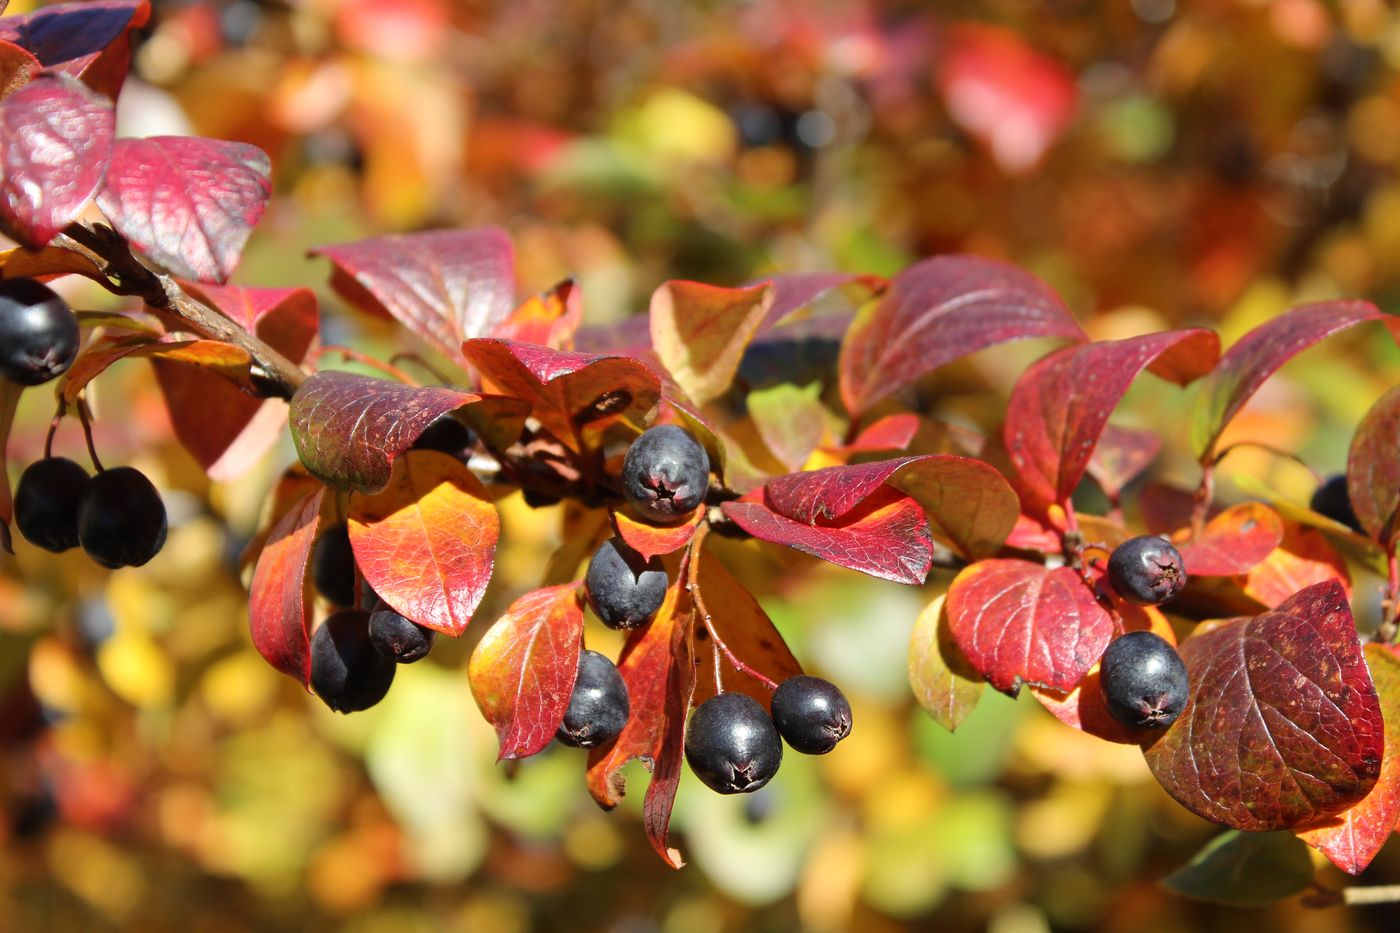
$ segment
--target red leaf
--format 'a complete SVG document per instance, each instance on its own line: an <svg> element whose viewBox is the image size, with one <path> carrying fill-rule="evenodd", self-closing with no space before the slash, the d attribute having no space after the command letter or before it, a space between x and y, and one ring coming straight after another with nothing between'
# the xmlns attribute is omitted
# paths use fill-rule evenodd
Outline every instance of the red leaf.
<svg viewBox="0 0 1400 933"><path fill-rule="evenodd" d="M1156 457L1161 447L1161 439L1154 431L1128 428L1110 424L1104 427L1086 469L1110 499L1116 499L1126 485L1142 474Z"/></svg>
<svg viewBox="0 0 1400 933"><path fill-rule="evenodd" d="M402 615L422 625L456 638L464 631L481 600L491 576L500 526L495 506L481 481L455 457L432 451L409 451L395 461L389 485L373 494L353 493L350 498L349 534L358 567L379 597Z"/></svg>
<svg viewBox="0 0 1400 933"><path fill-rule="evenodd" d="M507 234L498 228L472 230L449 230L385 236L317 248L310 255L325 255L336 266L331 285L340 296L364 312L393 317L450 358L459 360L462 340L490 335L511 313L514 291L514 250Z"/></svg>
<svg viewBox="0 0 1400 933"><path fill-rule="evenodd" d="M1350 598L1351 582L1346 560L1328 542L1327 538L1318 530L1290 521L1284 523L1284 535L1280 545L1247 572L1243 585L1244 593L1269 608L1275 607L1306 587L1329 580L1338 580Z"/></svg>
<svg viewBox="0 0 1400 933"><path fill-rule="evenodd" d="M1031 170L1068 125L1076 106L1077 88L1074 76L1062 62L1038 52L1011 30L979 24L959 23L952 27L936 61L936 78L951 117L989 150L1002 170L1016 175Z"/></svg>
<svg viewBox="0 0 1400 933"><path fill-rule="evenodd" d="M702 503L690 512L685 519L669 525L655 525L635 518L626 512L611 509L611 522L618 534L629 546L646 560L654 556L672 553L690 542L700 522L706 515L707 507Z"/></svg>
<svg viewBox="0 0 1400 933"><path fill-rule="evenodd" d="M1385 718L1383 758L1377 783L1363 800L1332 818L1325 824L1297 834L1303 841L1319 850L1341 870L1356 875L1365 869L1389 838L1400 815L1400 714L1400 659L1380 644L1368 644L1362 650L1383 709L1390 712Z"/></svg>
<svg viewBox="0 0 1400 933"><path fill-rule="evenodd" d="M533 417L559 440L578 452L593 447L606 428L622 420L641 432L660 399L660 386L654 373L638 360L561 351L494 338L466 340L460 349L470 363L480 370L487 386L530 403Z"/></svg>
<svg viewBox="0 0 1400 933"><path fill-rule="evenodd" d="M675 627L671 639L670 662L665 671L662 720L652 766L652 777L643 802L643 819L648 838L654 849L669 866L678 869L685 864L678 849L670 844L669 825L675 798L682 775L684 730L694 691L695 672L691 651L692 615Z"/></svg>
<svg viewBox="0 0 1400 933"><path fill-rule="evenodd" d="M1363 528L1386 548L1395 535L1400 505L1400 386L1396 386L1381 397L1366 414L1354 435L1348 458L1347 479L1349 497L1357 518Z"/></svg>
<svg viewBox="0 0 1400 933"><path fill-rule="evenodd" d="M845 337L839 361L841 395L849 411L856 416L933 370L976 351L1008 341L1034 337L1054 337L1078 341L1086 338L1060 299L1048 285L1016 267L972 256L946 255L916 263L896 276L882 299L860 311Z"/></svg>
<svg viewBox="0 0 1400 933"><path fill-rule="evenodd" d="M225 380L195 368L155 360L154 367L178 439L214 480L227 481L241 476L276 443L287 420L288 404L280 399L261 399L241 392ZM294 362L303 362L316 339L319 324L315 295L307 289L248 288L181 283L186 291L225 315Z"/></svg>
<svg viewBox="0 0 1400 933"><path fill-rule="evenodd" d="M305 686L309 684L311 662L309 645L310 601L305 599L306 568L314 540L324 491L322 487L304 497L274 525L257 563L250 588L250 628L255 648L273 667L295 678Z"/></svg>
<svg viewBox="0 0 1400 933"><path fill-rule="evenodd" d="M890 488L883 488L878 492L867 496L860 505L830 523L806 524L789 519L758 502L744 501L723 503L722 512L745 531L759 539L787 546L843 567L895 582L917 584L925 581L932 562L932 543L924 511L913 498Z"/></svg>
<svg viewBox="0 0 1400 933"><path fill-rule="evenodd" d="M495 727L500 741L498 760L529 757L544 748L553 738L569 706L580 656L583 622L577 583L539 589L517 599L483 636L470 658L468 677L473 696L486 719Z"/></svg>
<svg viewBox="0 0 1400 933"><path fill-rule="evenodd" d="M1011 394L1004 429L1004 443L1021 479L1021 488L1032 506L1041 511L1053 503L1066 504L1082 476L1111 412L1141 370L1153 363L1182 384L1210 370L1218 351L1218 337L1210 330L1192 329L1072 346L1041 359L1021 376Z"/></svg>
<svg viewBox="0 0 1400 933"><path fill-rule="evenodd" d="M1248 332L1222 356L1196 403L1191 432L1193 448L1203 463L1213 457L1215 444L1226 425L1269 376L1295 355L1326 337L1365 321L1382 320L1395 338L1400 342L1400 318L1384 315L1372 304L1362 301L1335 301L1302 306L1270 320Z"/></svg>
<svg viewBox="0 0 1400 933"><path fill-rule="evenodd" d="M301 461L311 473L336 488L373 494L388 485L393 460L410 446L436 417L480 399L477 395L439 387L415 388L396 383L341 371L325 371L314 374L303 383L291 400L290 419L293 440Z"/></svg>
<svg viewBox="0 0 1400 933"><path fill-rule="evenodd" d="M885 416L868 425L860 431L852 442L838 449L846 455L894 450L904 451L912 443L919 428L919 417L911 413L905 413Z"/></svg>
<svg viewBox="0 0 1400 933"><path fill-rule="evenodd" d="M0 102L0 219L21 241L34 248L45 246L62 229L78 218L95 194L107 170L111 154L115 120L111 104L72 77L58 75L39 78Z"/></svg>
<svg viewBox="0 0 1400 933"><path fill-rule="evenodd" d="M1283 519L1271 508L1263 503L1247 502L1230 507L1210 520L1199 537L1177 545L1189 576L1229 576L1245 573L1265 559L1282 542L1284 534Z"/></svg>
<svg viewBox="0 0 1400 933"><path fill-rule="evenodd" d="M119 233L177 275L205 282L225 282L237 264L250 232L262 215L271 194L270 159L258 148L244 143L202 138L168 136L139 139L118 139L113 146L111 162L97 202Z"/></svg>
<svg viewBox="0 0 1400 933"><path fill-rule="evenodd" d="M1181 804L1202 817L1242 831L1263 831L1313 825L1358 803L1370 792L1380 772L1384 744L1381 708L1363 657L1344 588L1331 580L1305 589L1268 613L1223 622L1186 640L1180 648L1190 676L1191 696L1179 719L1145 748L1147 762L1160 783Z"/></svg>
<svg viewBox="0 0 1400 933"><path fill-rule="evenodd" d="M500 324L496 326L490 336L559 349L572 346L573 338L581 323L583 311L582 293L576 281L570 277L549 290L528 299L518 307Z"/></svg>
<svg viewBox="0 0 1400 933"><path fill-rule="evenodd" d="M651 298L649 317L652 347L668 371L689 397L702 404L720 396L729 389L746 348L772 304L775 292L768 283L745 288L725 288L694 282L672 280L658 287Z"/></svg>
<svg viewBox="0 0 1400 933"><path fill-rule="evenodd" d="M32 52L47 69L62 66L63 73L78 76L131 27L142 26L150 14L147 0L86 0L79 2L52 5L27 14L0 19L0 38L14 43Z"/></svg>
<svg viewBox="0 0 1400 933"><path fill-rule="evenodd" d="M1069 692L1099 659L1113 634L1113 620L1078 573L1069 567L1051 568L1021 560L992 559L979 562L961 571L949 589L947 608L953 635L969 661L995 688L1015 697L1023 682Z"/></svg>
<svg viewBox="0 0 1400 933"><path fill-rule="evenodd" d="M42 70L42 65L32 53L10 41L0 40L0 99L7 97L29 83Z"/></svg>

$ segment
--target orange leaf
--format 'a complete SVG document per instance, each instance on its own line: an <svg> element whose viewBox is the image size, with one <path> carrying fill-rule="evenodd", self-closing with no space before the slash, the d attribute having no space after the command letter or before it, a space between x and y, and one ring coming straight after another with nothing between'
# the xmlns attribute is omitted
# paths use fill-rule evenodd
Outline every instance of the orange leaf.
<svg viewBox="0 0 1400 933"><path fill-rule="evenodd" d="M1290 521L1285 523L1283 541L1261 562L1249 570L1243 582L1244 593L1269 608L1273 608L1307 586L1330 579L1338 579L1350 598L1351 580L1345 559L1332 547L1320 531Z"/></svg>
<svg viewBox="0 0 1400 933"><path fill-rule="evenodd" d="M1230 507L1209 521L1200 537L1177 545L1188 573L1193 576L1231 576L1245 573L1262 561L1282 542L1284 533L1283 521L1276 511L1263 503L1247 502Z"/></svg>
<svg viewBox="0 0 1400 933"><path fill-rule="evenodd" d="M110 343L101 343L84 351L63 377L62 391L65 400L72 405L89 382L118 360L130 357L144 357L178 362L212 372L238 385L248 384L251 359L247 351L216 340L192 339L163 339L155 341L139 339Z"/></svg>
<svg viewBox="0 0 1400 933"><path fill-rule="evenodd" d="M626 512L615 510L611 513L612 524L620 537L646 560L650 560L652 556L672 553L688 543L706 512L706 506L702 503L690 512L683 521L668 526L658 526L636 519Z"/></svg>
<svg viewBox="0 0 1400 933"><path fill-rule="evenodd" d="M448 455L431 451L408 451L395 461L388 486L374 494L353 493L350 499L349 532L358 567L379 597L401 614L422 625L455 637L464 630L482 597L492 572L500 521L486 488L461 462Z"/></svg>
<svg viewBox="0 0 1400 933"><path fill-rule="evenodd" d="M724 393L732 382L745 349L771 306L775 293L770 283L743 288L726 288L676 280L664 283L653 294L650 306L650 327L653 347L666 368L686 394L696 402L702 404Z"/></svg>

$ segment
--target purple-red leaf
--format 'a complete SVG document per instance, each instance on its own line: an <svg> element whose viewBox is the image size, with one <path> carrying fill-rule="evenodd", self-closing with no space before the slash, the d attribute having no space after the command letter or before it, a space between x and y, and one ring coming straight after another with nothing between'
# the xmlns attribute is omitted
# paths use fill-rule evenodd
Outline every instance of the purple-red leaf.
<svg viewBox="0 0 1400 933"><path fill-rule="evenodd" d="M327 256L335 266L331 285L342 298L366 313L394 317L454 361L460 359L463 340L491 335L510 315L514 302L514 250L507 234L496 227L472 230L447 230L385 236L316 248L310 254Z"/></svg>
<svg viewBox="0 0 1400 933"><path fill-rule="evenodd" d="M40 78L0 101L0 218L8 231L33 248L43 247L67 225L77 219L102 182L111 157L115 118L111 103L66 74Z"/></svg>
<svg viewBox="0 0 1400 933"><path fill-rule="evenodd" d="M1370 409L1358 427L1350 448L1347 471L1347 482L1350 501L1361 526L1387 550L1396 532L1397 512L1400 507L1400 385L1385 393Z"/></svg>
<svg viewBox="0 0 1400 933"><path fill-rule="evenodd" d="M1400 318L1383 314L1369 302L1352 300L1319 303L1296 308L1253 329L1224 353L1196 403L1191 430L1193 449L1203 462L1213 457L1215 444L1227 424L1269 376L1295 355L1328 336L1365 321L1382 320L1395 338L1400 342Z"/></svg>
<svg viewBox="0 0 1400 933"><path fill-rule="evenodd" d="M859 312L844 340L839 363L841 395L851 414L860 414L879 401L903 389L923 375L971 353L1006 341L1035 337L1054 337L1078 341L1086 338L1059 297L1046 283L1013 266L972 256L948 255L919 262L895 276L882 299Z"/></svg>
<svg viewBox="0 0 1400 933"><path fill-rule="evenodd" d="M996 689L1015 696L1024 682L1066 692L1072 689L1101 656L1113 634L1114 622L1076 570L1066 567L1052 569L1029 561L997 559L980 561L962 570L949 589L947 607L952 633L967 659Z"/></svg>
<svg viewBox="0 0 1400 933"><path fill-rule="evenodd" d="M253 643L259 652L273 667L293 677L305 686L309 684L311 663L309 645L310 601L306 599L305 584L306 569L317 527L324 487L303 497L275 523L258 560L250 588L250 627Z"/></svg>
<svg viewBox="0 0 1400 933"><path fill-rule="evenodd" d="M0 37L31 51L46 68L61 66L65 73L76 75L80 73L131 26L141 26L149 14L147 0L87 0L44 7L33 12L0 20Z"/></svg>
<svg viewBox="0 0 1400 933"><path fill-rule="evenodd" d="M1370 792L1380 774L1384 748L1382 713L1377 694L1363 656L1344 588L1335 580L1308 587L1266 614L1227 621L1185 640L1180 652L1190 675L1190 698L1178 721L1145 748L1147 763L1159 781L1174 798L1201 817L1241 830L1253 832L1317 825L1359 803Z"/></svg>
<svg viewBox="0 0 1400 933"><path fill-rule="evenodd" d="M1112 411L1139 372L1150 364L1162 375L1182 384L1209 371L1218 353L1218 338L1211 330L1191 329L1067 347L1041 360L1023 374L1012 391L1004 428L1004 443L1020 477L1027 504L1042 512L1052 503L1066 504L1081 478Z"/></svg>
<svg viewBox="0 0 1400 933"><path fill-rule="evenodd" d="M577 582L533 591L517 599L483 636L470 658L467 675L473 696L486 719L495 727L500 741L498 760L529 757L544 748L553 738L569 705L579 662L584 617L580 604Z"/></svg>
<svg viewBox="0 0 1400 933"><path fill-rule="evenodd" d="M259 148L244 143L202 138L168 136L116 140L105 181L98 195L98 205L119 233L175 274L205 282L225 282L237 264L248 237L262 215L271 194L270 160Z"/></svg>
<svg viewBox="0 0 1400 933"><path fill-rule="evenodd" d="M772 302L757 332L761 334L782 323L783 319L821 298L834 289L847 285L859 285L872 294L877 294L887 287L888 281L878 276L828 272L824 273L799 273L775 276L768 280L774 294Z"/></svg>
<svg viewBox="0 0 1400 933"><path fill-rule="evenodd" d="M1189 576L1230 576L1246 573L1270 555L1283 542L1284 524L1278 513L1263 503L1247 502L1230 507L1210 520L1200 536L1186 543L1177 543Z"/></svg>
<svg viewBox="0 0 1400 933"><path fill-rule="evenodd" d="M293 440L301 461L311 473L335 488L370 493L378 492L389 483L392 463L438 416L478 400L478 395L439 387L416 388L347 372L327 371L315 373L303 383L291 400L290 419Z"/></svg>
<svg viewBox="0 0 1400 933"><path fill-rule="evenodd" d="M1116 499L1126 485L1142 474L1156 457L1161 447L1161 439L1155 431L1128 428L1110 424L1103 429L1086 469L1109 498Z"/></svg>

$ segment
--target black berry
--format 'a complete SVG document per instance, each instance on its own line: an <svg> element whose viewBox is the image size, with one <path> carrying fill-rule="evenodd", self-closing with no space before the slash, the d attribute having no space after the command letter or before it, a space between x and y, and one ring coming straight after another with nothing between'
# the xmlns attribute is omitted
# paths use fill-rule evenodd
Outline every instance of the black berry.
<svg viewBox="0 0 1400 933"><path fill-rule="evenodd" d="M777 771L782 759L782 742L772 719L760 704L745 694L729 692L716 695L696 708L689 722L685 737L685 754L690 767L707 786L722 794L751 792L765 785Z"/></svg>
<svg viewBox="0 0 1400 933"><path fill-rule="evenodd" d="M564 744L580 748L591 748L610 742L620 734L627 721L630 711L628 692L619 672L611 660L593 650L583 650L580 655L576 680L565 715L555 737Z"/></svg>
<svg viewBox="0 0 1400 933"><path fill-rule="evenodd" d="M332 613L314 633L311 643L311 687L332 711L347 713L367 709L382 700L391 686L396 669L395 663L375 650L369 638L369 614L362 610L345 609Z"/></svg>
<svg viewBox="0 0 1400 933"><path fill-rule="evenodd" d="M1111 554L1108 565L1108 578L1115 591L1127 601L1141 605L1155 605L1171 600L1180 594L1188 579L1180 553L1166 540L1156 536L1144 535L1129 539L1116 547Z"/></svg>
<svg viewBox="0 0 1400 933"><path fill-rule="evenodd" d="M86 553L98 564L110 568L144 565L162 549L167 537L167 514L158 491L146 476L133 467L124 466L105 470L90 479L78 506L78 526L79 542Z"/></svg>
<svg viewBox="0 0 1400 933"><path fill-rule="evenodd" d="M0 375L22 385L39 385L67 371L76 357L80 341L80 331L76 317L65 301L45 285L32 279L0 279Z"/></svg>
<svg viewBox="0 0 1400 933"><path fill-rule="evenodd" d="M774 693L771 703L773 719L781 736L794 750L806 754L824 754L831 751L851 730L852 714L850 705L843 693L832 683L824 679L805 675L795 675L784 680Z"/></svg>
<svg viewBox="0 0 1400 933"><path fill-rule="evenodd" d="M631 444L624 459L622 481L624 494L636 509L649 519L660 522L674 521L693 509L703 500L708 488L710 464L705 450L686 430L674 425L663 425L648 429Z"/></svg>
<svg viewBox="0 0 1400 933"><path fill-rule="evenodd" d="M1314 490L1309 506L1311 510L1346 526L1354 531L1361 532L1361 526L1351 503L1345 474L1338 474L1330 477Z"/></svg>
<svg viewBox="0 0 1400 933"><path fill-rule="evenodd" d="M638 627L650 619L663 603L668 585L668 577L658 556L646 562L622 540L615 538L602 542L589 564L585 579L589 603L602 621L613 629L630 629Z"/></svg>
<svg viewBox="0 0 1400 933"><path fill-rule="evenodd" d="M355 604L356 589L355 582L355 562L346 523L340 522L327 527L314 544L311 560L313 581L318 592L334 605L347 607Z"/></svg>
<svg viewBox="0 0 1400 933"><path fill-rule="evenodd" d="M71 460L59 457L52 457L33 462L22 474L15 494L14 511L16 526L25 539L36 546L57 553L76 547L79 543L78 524L78 506L92 479L83 467Z"/></svg>
<svg viewBox="0 0 1400 933"><path fill-rule="evenodd" d="M455 455L459 454L474 443L474 437L470 429L457 420L449 412L441 415L428 425L413 444L413 449L432 450Z"/></svg>
<svg viewBox="0 0 1400 933"><path fill-rule="evenodd" d="M1164 728L1176 720L1187 703L1189 684L1187 670L1180 656L1170 644L1159 636L1147 631L1133 631L1125 634L1112 641L1102 656L1100 671L1101 689L1111 716L1126 725L1141 728Z"/></svg>
<svg viewBox="0 0 1400 933"><path fill-rule="evenodd" d="M383 656L397 663L412 663L421 659L429 653L435 641L435 632L408 619L382 603L370 614L368 626L369 638L375 649Z"/></svg>

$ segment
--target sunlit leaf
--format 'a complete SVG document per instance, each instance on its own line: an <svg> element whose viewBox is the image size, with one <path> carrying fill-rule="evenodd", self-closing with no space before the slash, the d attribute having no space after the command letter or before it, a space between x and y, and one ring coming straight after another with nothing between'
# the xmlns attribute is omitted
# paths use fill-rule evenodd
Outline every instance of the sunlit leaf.
<svg viewBox="0 0 1400 933"><path fill-rule="evenodd" d="M954 731L973 710L986 688L986 684L963 654L952 634L945 608L947 594L940 594L920 612L910 637L908 674L910 686L915 698L932 719L949 731Z"/></svg>
<svg viewBox="0 0 1400 933"><path fill-rule="evenodd" d="M803 387L781 385L748 393L745 400L751 417L766 446L789 470L799 470L822 440L826 425L826 412L820 400L821 388L819 382Z"/></svg>
<svg viewBox="0 0 1400 933"><path fill-rule="evenodd" d="M547 291L531 297L512 311L506 319L496 326L490 336L557 349L570 348L582 320L583 310L582 292L574 278L563 281Z"/></svg>
<svg viewBox="0 0 1400 933"><path fill-rule="evenodd" d="M1290 521L1285 523L1283 539L1278 547L1247 572L1243 584L1245 594L1272 609L1297 592L1311 585L1333 579L1341 583L1349 597L1351 593L1351 580L1346 561L1320 531Z"/></svg>
<svg viewBox="0 0 1400 933"><path fill-rule="evenodd" d="M689 397L702 404L724 393L732 382L746 347L770 308L774 297L774 290L767 283L747 288L724 288L693 282L674 280L663 284L653 294L650 307L650 325L652 346L666 368Z"/></svg>
<svg viewBox="0 0 1400 933"><path fill-rule="evenodd" d="M1263 503L1248 502L1230 507L1210 520L1200 536L1178 545L1188 576L1228 576L1245 573L1265 559L1284 539L1284 522L1277 512Z"/></svg>
<svg viewBox="0 0 1400 933"><path fill-rule="evenodd" d="M0 278L36 278L47 280L69 274L80 274L111 288L104 276L93 261L83 254L54 246L48 246L36 251L25 248L17 248L0 253Z"/></svg>
<svg viewBox="0 0 1400 933"><path fill-rule="evenodd" d="M4 99L29 83L41 70L43 66L32 53L10 41L0 39L0 99Z"/></svg>
<svg viewBox="0 0 1400 933"><path fill-rule="evenodd" d="M120 359L139 357L165 360L200 369L237 385L248 385L252 361L247 351L221 341L165 337L159 339L135 338L113 341L104 341L91 345L83 351L64 375L60 385L63 398L71 404L75 402L87 384Z"/></svg>
<svg viewBox="0 0 1400 933"><path fill-rule="evenodd" d="M306 570L316 532L324 491L322 487L304 497L275 523L258 560L250 588L249 620L254 646L273 667L295 678L305 686L309 684L311 665L309 638L312 602L306 598Z"/></svg>
<svg viewBox="0 0 1400 933"><path fill-rule="evenodd" d="M619 536L646 561L654 556L672 553L689 543L699 524L706 514L706 506L702 503L690 512L685 518L666 525L656 525L636 518L626 511L615 509L611 511L611 521Z"/></svg>

